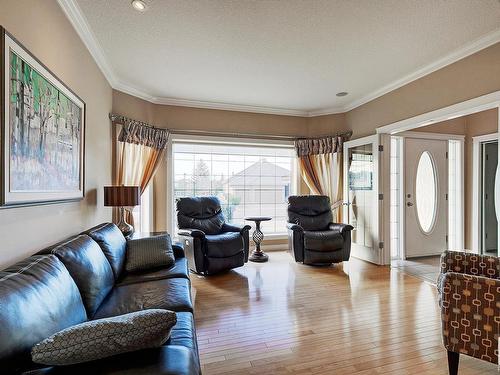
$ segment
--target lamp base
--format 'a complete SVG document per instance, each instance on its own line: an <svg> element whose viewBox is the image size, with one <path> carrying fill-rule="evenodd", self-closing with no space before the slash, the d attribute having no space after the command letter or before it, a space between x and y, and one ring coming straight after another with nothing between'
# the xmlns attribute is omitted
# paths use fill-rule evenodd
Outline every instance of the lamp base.
<svg viewBox="0 0 500 375"><path fill-rule="evenodd" d="M124 207L120 207L120 218L118 224L117 222L117 226L125 237L127 237L131 236L134 232L134 227L128 223L127 222L125 216L125 211L126 211Z"/></svg>

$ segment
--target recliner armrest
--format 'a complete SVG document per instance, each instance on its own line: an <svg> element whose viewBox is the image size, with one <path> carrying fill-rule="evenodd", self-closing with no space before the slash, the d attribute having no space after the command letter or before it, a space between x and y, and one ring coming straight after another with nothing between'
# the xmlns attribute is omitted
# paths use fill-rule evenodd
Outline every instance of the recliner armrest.
<svg viewBox="0 0 500 375"><path fill-rule="evenodd" d="M243 233L250 230L252 226L248 225L244 225L243 227L240 227L226 223L224 223L222 227L222 232L236 232Z"/></svg>
<svg viewBox="0 0 500 375"><path fill-rule="evenodd" d="M205 237L205 233L203 231L195 229L182 229L178 231L178 235L183 236L189 236L195 238L203 238Z"/></svg>
<svg viewBox="0 0 500 375"><path fill-rule="evenodd" d="M341 232L340 233L343 235L348 231L350 231L354 229L354 227L348 224L338 223L330 223L329 226L329 230Z"/></svg>
<svg viewBox="0 0 500 375"><path fill-rule="evenodd" d="M304 230L300 225L293 223L287 223L287 229L298 232L303 232Z"/></svg>

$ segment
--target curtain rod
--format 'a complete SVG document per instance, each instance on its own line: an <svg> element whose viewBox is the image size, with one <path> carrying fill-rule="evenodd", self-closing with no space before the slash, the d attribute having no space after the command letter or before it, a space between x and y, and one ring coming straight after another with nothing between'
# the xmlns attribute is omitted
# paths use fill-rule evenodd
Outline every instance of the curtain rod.
<svg viewBox="0 0 500 375"><path fill-rule="evenodd" d="M122 124L126 121L132 121L140 124L144 126L156 129L165 130L172 134L183 135L191 135L214 136L227 137L248 138L274 140L288 140L292 141L310 139L318 139L341 136L352 136L352 131L337 132L331 135L325 135L317 137L301 137L286 135L259 134L232 132L211 131L184 129L173 129L157 127L150 124L123 116L114 114L110 114L109 117L112 122L116 124Z"/></svg>

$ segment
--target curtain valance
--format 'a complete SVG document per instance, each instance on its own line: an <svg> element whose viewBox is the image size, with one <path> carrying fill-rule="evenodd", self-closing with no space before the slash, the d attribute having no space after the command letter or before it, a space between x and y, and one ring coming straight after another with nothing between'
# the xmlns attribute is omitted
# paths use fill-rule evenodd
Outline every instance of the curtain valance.
<svg viewBox="0 0 500 375"><path fill-rule="evenodd" d="M319 138L299 139L295 141L295 147L298 157L313 155L330 154L342 151L343 142L348 140L352 134L351 132L343 134Z"/></svg>
<svg viewBox="0 0 500 375"><path fill-rule="evenodd" d="M167 129L157 128L153 126L139 121L116 115L110 115L110 119L115 123L122 124L122 128L118 136L118 141L128 143L150 147L157 150L162 150L166 149L170 133Z"/></svg>

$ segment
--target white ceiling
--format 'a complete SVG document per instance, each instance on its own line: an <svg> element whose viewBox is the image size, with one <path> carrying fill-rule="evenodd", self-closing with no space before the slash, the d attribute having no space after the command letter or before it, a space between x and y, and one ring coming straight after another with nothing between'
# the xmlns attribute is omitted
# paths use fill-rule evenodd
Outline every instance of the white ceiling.
<svg viewBox="0 0 500 375"><path fill-rule="evenodd" d="M129 0L58 0L113 87L157 103L309 116L340 112L350 109L479 50L500 41L500 0L495 0L308 0L257 1L213 0L145 0L149 9L143 14L132 8ZM349 91L349 96L342 98L334 96L338 91Z"/></svg>

